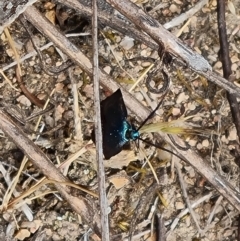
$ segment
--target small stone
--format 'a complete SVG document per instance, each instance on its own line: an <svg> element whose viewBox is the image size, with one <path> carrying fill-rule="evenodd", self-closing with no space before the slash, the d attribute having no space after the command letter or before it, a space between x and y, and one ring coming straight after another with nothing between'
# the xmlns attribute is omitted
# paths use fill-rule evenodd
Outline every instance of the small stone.
<svg viewBox="0 0 240 241"><path fill-rule="evenodd" d="M108 74L110 74L111 68L110 66L106 66L105 68L104 66L104 71Z"/></svg>
<svg viewBox="0 0 240 241"><path fill-rule="evenodd" d="M196 116L194 117L193 117L192 121L195 122L202 121L202 117L200 116Z"/></svg>
<svg viewBox="0 0 240 241"><path fill-rule="evenodd" d="M224 134L221 138L221 141L224 143L228 144L229 142L227 138L226 138Z"/></svg>
<svg viewBox="0 0 240 241"><path fill-rule="evenodd" d="M202 141L202 146L205 147L209 147L209 140L206 139Z"/></svg>
<svg viewBox="0 0 240 241"><path fill-rule="evenodd" d="M200 143L198 143L196 147L197 147L198 150L201 150L202 148L202 144Z"/></svg>
<svg viewBox="0 0 240 241"><path fill-rule="evenodd" d="M51 126L49 127L54 127L54 120L51 116L47 115L46 114L45 120L47 125Z"/></svg>
<svg viewBox="0 0 240 241"><path fill-rule="evenodd" d="M125 36L120 43L121 46L126 50L127 50L131 49L134 45L134 39L127 36Z"/></svg>
<svg viewBox="0 0 240 241"><path fill-rule="evenodd" d="M14 53L12 49L7 49L6 52L9 57L13 57L14 55Z"/></svg>
<svg viewBox="0 0 240 241"><path fill-rule="evenodd" d="M172 13L176 12L179 13L180 11L179 7L177 5L173 4L172 3L170 7L169 8L169 9Z"/></svg>
<svg viewBox="0 0 240 241"><path fill-rule="evenodd" d="M233 71L236 71L238 68L238 64L237 63L233 63L231 67L232 72Z"/></svg>
<svg viewBox="0 0 240 241"><path fill-rule="evenodd" d="M25 106L30 107L31 106L31 102L30 101L25 95L22 95L18 97L17 100L18 102Z"/></svg>
<svg viewBox="0 0 240 241"><path fill-rule="evenodd" d="M74 75L80 75L82 73L82 69L78 67L77 66L74 70Z"/></svg>
<svg viewBox="0 0 240 241"><path fill-rule="evenodd" d="M208 61L209 60L213 62L216 62L217 60L216 56L212 55L208 55L207 59L208 57Z"/></svg>
<svg viewBox="0 0 240 241"><path fill-rule="evenodd" d="M231 229L227 229L226 231L225 229L224 236L225 237L230 237L228 236L232 237L233 235L233 230Z"/></svg>
<svg viewBox="0 0 240 241"><path fill-rule="evenodd" d="M193 103L188 103L187 108L190 110L195 110L196 109L196 105Z"/></svg>
<svg viewBox="0 0 240 241"><path fill-rule="evenodd" d="M213 115L216 114L217 110L216 112L216 109L213 109L211 112Z"/></svg>
<svg viewBox="0 0 240 241"><path fill-rule="evenodd" d="M148 67L153 63L149 62L144 62L140 64L142 65L140 66L144 67Z"/></svg>
<svg viewBox="0 0 240 241"><path fill-rule="evenodd" d="M189 215L187 217L186 215L185 222L187 227L189 227L191 224L191 219Z"/></svg>
<svg viewBox="0 0 240 241"><path fill-rule="evenodd" d="M62 83L57 83L55 86L55 88L56 92L61 93L64 87L64 84Z"/></svg>
<svg viewBox="0 0 240 241"><path fill-rule="evenodd" d="M183 92L179 94L177 98L176 103L179 104L183 102L187 102L185 101L190 97Z"/></svg>
<svg viewBox="0 0 240 241"><path fill-rule="evenodd" d="M179 115L181 111L180 110L179 108L173 108L172 111L173 116L175 116Z"/></svg>
<svg viewBox="0 0 240 241"><path fill-rule="evenodd" d="M193 167L189 166L186 166L184 167L191 178L195 177L195 171ZM192 181L192 180L191 179L191 181Z"/></svg>
<svg viewBox="0 0 240 241"><path fill-rule="evenodd" d="M239 60L238 56L236 55L235 55L231 57L231 62L234 63L238 62Z"/></svg>
<svg viewBox="0 0 240 241"><path fill-rule="evenodd" d="M6 36L3 32L0 37L3 42L7 41L7 40Z"/></svg>
<svg viewBox="0 0 240 241"><path fill-rule="evenodd" d="M122 61L123 57L123 53L118 51L115 51L115 57L116 57L118 61Z"/></svg>
<svg viewBox="0 0 240 241"><path fill-rule="evenodd" d="M141 51L140 55L144 57L148 57L149 55L148 56L148 51L145 49Z"/></svg>
<svg viewBox="0 0 240 241"><path fill-rule="evenodd" d="M221 69L222 67L222 63L219 61L217 62L216 63L213 67L215 69Z"/></svg>
<svg viewBox="0 0 240 241"><path fill-rule="evenodd" d="M231 128L229 133L228 140L231 141L236 140L237 136L236 129L235 128Z"/></svg>
<svg viewBox="0 0 240 241"><path fill-rule="evenodd" d="M195 140L189 140L188 144L193 147L196 146L197 141Z"/></svg>
<svg viewBox="0 0 240 241"><path fill-rule="evenodd" d="M29 61L29 65L32 66L36 65L35 64L35 61Z"/></svg>
<svg viewBox="0 0 240 241"><path fill-rule="evenodd" d="M138 91L135 95L135 96L140 102L144 100L143 95L139 92Z"/></svg>
<svg viewBox="0 0 240 241"><path fill-rule="evenodd" d="M55 65L57 67L62 65L63 63L61 61L57 61ZM50 59L48 59L50 65L52 62L52 60Z"/></svg>
<svg viewBox="0 0 240 241"><path fill-rule="evenodd" d="M179 5L182 5L184 3L182 1L178 0L174 0L175 3Z"/></svg>
<svg viewBox="0 0 240 241"><path fill-rule="evenodd" d="M184 205L183 202L176 202L175 206L177 210L184 209Z"/></svg>
<svg viewBox="0 0 240 241"><path fill-rule="evenodd" d="M115 41L116 43L120 43L122 39L121 38L120 36L115 36Z"/></svg>
<svg viewBox="0 0 240 241"><path fill-rule="evenodd" d="M215 0L212 1L212 6L215 7L217 6L217 1Z"/></svg>

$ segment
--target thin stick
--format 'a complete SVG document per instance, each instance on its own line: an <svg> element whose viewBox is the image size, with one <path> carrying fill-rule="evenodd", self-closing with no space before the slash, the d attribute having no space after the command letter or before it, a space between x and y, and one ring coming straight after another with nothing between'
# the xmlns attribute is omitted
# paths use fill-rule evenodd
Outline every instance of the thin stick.
<svg viewBox="0 0 240 241"><path fill-rule="evenodd" d="M189 214L190 212L191 216L193 219L197 227L199 234L203 235L204 234L204 230L201 229L198 222L195 214L193 210L187 193L185 184L184 183L183 177L180 169L178 160L176 160L177 158L175 160L175 165L178 175L180 183L182 189L183 195L187 204L188 210L189 208Z"/></svg>
<svg viewBox="0 0 240 241"><path fill-rule="evenodd" d="M92 3L93 8L92 25L93 49L93 72L94 94L94 107L96 116L95 117L95 136L97 153L96 155L98 166L98 185L100 202L101 224L102 240L109 241L109 227L108 214L107 210L108 204L105 191L106 191L105 174L103 162L102 136L102 126L101 122L100 103L100 97L99 92L100 86L99 82L98 49L98 31L97 26L98 28L97 13L97 0L93 0Z"/></svg>
<svg viewBox="0 0 240 241"><path fill-rule="evenodd" d="M19 71L19 75L21 76L22 75L21 70L20 63L19 59L20 59L19 55L15 47L15 45L8 30L8 28L6 28L5 27L4 32L8 40L9 44L13 51L15 56Z"/></svg>
<svg viewBox="0 0 240 241"><path fill-rule="evenodd" d="M169 29L180 25L188 19L190 18L201 9L204 8L202 7L208 3L208 0L202 0L197 3L191 9L184 13L180 15L175 18L174 18L169 22L163 25L166 29Z"/></svg>
<svg viewBox="0 0 240 241"><path fill-rule="evenodd" d="M219 36L220 44L221 61L223 66L223 74L224 78L229 79L231 74L232 74L231 66L232 64L230 58L229 49L229 45L227 35L226 25L225 14L225 2L220 0L218 0L217 3L217 11ZM231 94L227 92L227 97L230 107L233 120L234 123L236 127L238 137L240 140L240 116L239 105L237 100L237 96L233 94ZM230 80L229 83L231 83Z"/></svg>
<svg viewBox="0 0 240 241"><path fill-rule="evenodd" d="M35 50L27 54L21 58L19 60L20 64L21 63L26 60L37 55L37 53ZM0 72L2 75L2 71L6 71L7 70L16 65L18 64L16 63L18 62L14 61L13 62L2 67L2 70L0 68ZM68 37L72 37L87 36L91 34L88 33L75 33L71 34L67 34L64 36ZM41 52L42 51L44 50L47 49L53 45L53 42L50 42L46 44L39 48ZM9 80L5 78L5 75L4 77L7 81ZM11 84L10 82L11 87L14 88ZM17 90L16 88L15 90Z"/></svg>
<svg viewBox="0 0 240 241"><path fill-rule="evenodd" d="M23 84L22 79L20 74L20 70L18 66L16 68L16 79L18 83L20 88L27 98L33 103L40 108L43 108L44 104L44 101L41 100L36 97L36 96L29 92L25 85Z"/></svg>
<svg viewBox="0 0 240 241"><path fill-rule="evenodd" d="M223 74L224 78L229 79L231 74L232 74L231 66L232 64L230 58L229 49L229 45L227 35L226 25L225 12L225 2L220 0L218 0L217 3L217 12L218 26L219 34L220 46L221 60L223 67ZM240 116L239 105L236 94L231 94L227 91L227 97L230 107L233 121L237 131L238 139L238 143L240 139ZM238 241L240 241L240 228L238 231ZM240 220L238 225L240 226ZM240 215L239 214L239 219L240 219ZM239 182L237 183L240 183L240 179Z"/></svg>

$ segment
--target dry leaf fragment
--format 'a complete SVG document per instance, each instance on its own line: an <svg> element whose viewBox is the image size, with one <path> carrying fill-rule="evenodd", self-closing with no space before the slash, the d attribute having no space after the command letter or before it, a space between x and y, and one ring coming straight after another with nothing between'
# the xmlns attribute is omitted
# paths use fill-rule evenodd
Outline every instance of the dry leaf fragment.
<svg viewBox="0 0 240 241"><path fill-rule="evenodd" d="M228 7L230 11L232 14L236 15L236 10L234 4L233 5L232 1L228 1Z"/></svg>
<svg viewBox="0 0 240 241"><path fill-rule="evenodd" d="M55 120L56 122L61 119L62 119L62 115L65 110L61 105L58 105L55 110Z"/></svg>
<svg viewBox="0 0 240 241"><path fill-rule="evenodd" d="M31 102L30 101L25 95L22 95L18 97L17 100L18 102L25 106L30 107L31 106Z"/></svg>
<svg viewBox="0 0 240 241"><path fill-rule="evenodd" d="M21 227L22 228L26 228L30 229L31 234L32 233L35 233L39 228L42 224L42 221L40 220L35 220L31 222L28 221L24 222L22 222Z"/></svg>
<svg viewBox="0 0 240 241"><path fill-rule="evenodd" d="M27 229L20 229L17 233L15 237L15 238L19 240L23 240L28 237L30 237L30 233L31 234Z"/></svg>
<svg viewBox="0 0 240 241"><path fill-rule="evenodd" d="M55 11L54 6L55 8L55 4L51 3L52 2L47 2L44 6L47 11L46 11L45 15L47 19L55 25L56 14Z"/></svg>
<svg viewBox="0 0 240 241"><path fill-rule="evenodd" d="M59 93L61 93L64 87L64 84L62 83L57 83L55 86L55 91Z"/></svg>
<svg viewBox="0 0 240 241"><path fill-rule="evenodd" d="M117 189L119 189L126 185L130 183L129 177L128 176L125 171L120 171L120 172L110 177L109 180L115 187Z"/></svg>
<svg viewBox="0 0 240 241"><path fill-rule="evenodd" d="M104 162L104 166L116 169L122 169L123 166L128 166L130 162L135 161L137 160L137 156L135 154L133 150L123 150L117 155L113 157L109 160L105 160Z"/></svg>

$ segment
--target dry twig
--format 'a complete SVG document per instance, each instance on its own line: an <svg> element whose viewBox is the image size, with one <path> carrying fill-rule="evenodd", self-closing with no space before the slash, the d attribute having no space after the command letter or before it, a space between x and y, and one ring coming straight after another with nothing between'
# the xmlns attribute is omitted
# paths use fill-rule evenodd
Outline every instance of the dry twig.
<svg viewBox="0 0 240 241"><path fill-rule="evenodd" d="M95 132L96 148L97 152L96 157L98 168L98 186L100 206L101 224L102 240L109 241L109 231L108 210L108 203L106 195L105 170L103 163L102 132L102 128L100 108L100 98L99 91L100 87L99 80L99 73L98 50L98 25L97 14L98 16L97 0L92 0L93 10L92 22L93 56L93 74L94 96L95 122Z"/></svg>

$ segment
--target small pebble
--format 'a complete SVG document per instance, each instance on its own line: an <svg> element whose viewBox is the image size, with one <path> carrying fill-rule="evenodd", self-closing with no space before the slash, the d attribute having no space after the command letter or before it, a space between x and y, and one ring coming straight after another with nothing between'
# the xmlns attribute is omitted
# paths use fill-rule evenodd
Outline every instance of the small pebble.
<svg viewBox="0 0 240 241"><path fill-rule="evenodd" d="M190 110L195 110L196 109L196 105L193 103L188 103L188 107L186 107Z"/></svg>
<svg viewBox="0 0 240 241"><path fill-rule="evenodd" d="M118 61L122 61L123 57L123 53L118 51L115 51L115 57L116 57Z"/></svg>
<svg viewBox="0 0 240 241"><path fill-rule="evenodd" d="M187 227L189 227L191 224L191 220L190 216L186 216L185 221Z"/></svg>
<svg viewBox="0 0 240 241"><path fill-rule="evenodd" d="M216 112L216 109L213 109L211 112L213 115L216 114L217 110Z"/></svg>
<svg viewBox="0 0 240 241"><path fill-rule="evenodd" d="M195 140L189 140L188 144L193 147L196 146L197 141Z"/></svg>
<svg viewBox="0 0 240 241"><path fill-rule="evenodd" d="M35 64L35 61L29 61L29 65L32 66L36 65Z"/></svg>
<svg viewBox="0 0 240 241"><path fill-rule="evenodd" d="M118 43L122 40L120 36L115 36L115 40L117 44Z"/></svg>
<svg viewBox="0 0 240 241"><path fill-rule="evenodd" d="M184 209L184 205L183 202L176 202L175 206L177 210Z"/></svg>
<svg viewBox="0 0 240 241"><path fill-rule="evenodd" d="M215 7L217 6L217 1L215 0L212 1L212 6Z"/></svg>
<svg viewBox="0 0 240 241"><path fill-rule="evenodd" d="M238 56L236 55L235 55L231 57L231 62L234 63L238 62L239 60Z"/></svg>
<svg viewBox="0 0 240 241"><path fill-rule="evenodd" d="M135 95L135 96L139 101L143 101L144 100L143 95L139 92L138 91Z"/></svg>
<svg viewBox="0 0 240 241"><path fill-rule="evenodd" d="M149 62L145 62L141 63L142 68L143 67L147 67L151 65L153 63Z"/></svg>
<svg viewBox="0 0 240 241"><path fill-rule="evenodd" d="M191 178L195 177L195 171L193 167L189 166L187 166L183 167L187 170L187 172Z"/></svg>
<svg viewBox="0 0 240 241"><path fill-rule="evenodd" d="M202 141L202 146L205 147L209 147L209 141L210 140L206 139Z"/></svg>
<svg viewBox="0 0 240 241"><path fill-rule="evenodd" d="M105 68L104 66L104 71L108 74L110 74L111 68L110 66L106 66Z"/></svg>
<svg viewBox="0 0 240 241"><path fill-rule="evenodd" d="M188 95L187 95L183 92L179 94L177 98L176 103L179 104L186 101L189 97Z"/></svg>
<svg viewBox="0 0 240 241"><path fill-rule="evenodd" d="M148 57L150 55L148 54L149 52L145 49L141 51L140 55L144 57Z"/></svg>
<svg viewBox="0 0 240 241"><path fill-rule="evenodd" d="M195 122L202 121L202 117L200 116L196 116L192 118L192 121Z"/></svg>
<svg viewBox="0 0 240 241"><path fill-rule="evenodd" d="M31 106L31 102L29 100L25 95L22 95L18 97L17 100L18 102L25 106L30 107Z"/></svg>
<svg viewBox="0 0 240 241"><path fill-rule="evenodd" d="M217 60L216 56L212 55L208 55L207 59L208 57L208 61L209 60L213 62L216 62Z"/></svg>
<svg viewBox="0 0 240 241"><path fill-rule="evenodd" d="M172 112L173 116L175 116L179 115L181 111L180 110L179 108L172 108Z"/></svg>
<svg viewBox="0 0 240 241"><path fill-rule="evenodd" d="M173 4L172 3L170 7L169 8L169 9L172 13L176 12L179 13L180 11L179 7L177 5Z"/></svg>
<svg viewBox="0 0 240 241"><path fill-rule="evenodd" d="M225 230L225 231L223 235L225 237L230 237L228 236L232 237L233 235L233 229L229 229Z"/></svg>
<svg viewBox="0 0 240 241"><path fill-rule="evenodd" d="M12 49L7 49L6 52L9 57L13 57L14 55L14 53Z"/></svg>
<svg viewBox="0 0 240 241"><path fill-rule="evenodd" d="M202 148L202 144L200 143L198 143L196 147L197 147L198 150L201 150Z"/></svg>
<svg viewBox="0 0 240 241"><path fill-rule="evenodd" d="M237 63L233 63L231 67L232 72L233 71L236 71L238 68L238 64Z"/></svg>
<svg viewBox="0 0 240 241"><path fill-rule="evenodd" d="M236 140L237 139L237 135L236 130L235 128L231 128L229 133L228 140L231 141Z"/></svg>
<svg viewBox="0 0 240 241"><path fill-rule="evenodd" d="M56 63L56 67L63 65L62 64L62 62L61 61L57 61ZM52 61L50 59L49 65Z"/></svg>
<svg viewBox="0 0 240 241"><path fill-rule="evenodd" d="M125 36L120 43L121 46L126 50L127 50L131 49L134 45L134 39L127 36Z"/></svg>
<svg viewBox="0 0 240 241"><path fill-rule="evenodd" d="M218 63L217 61L213 67L215 69L221 69L222 68L222 64L219 60Z"/></svg>
<svg viewBox="0 0 240 241"><path fill-rule="evenodd" d="M227 138L226 138L224 134L221 138L221 141L226 144L230 143L229 142Z"/></svg>

